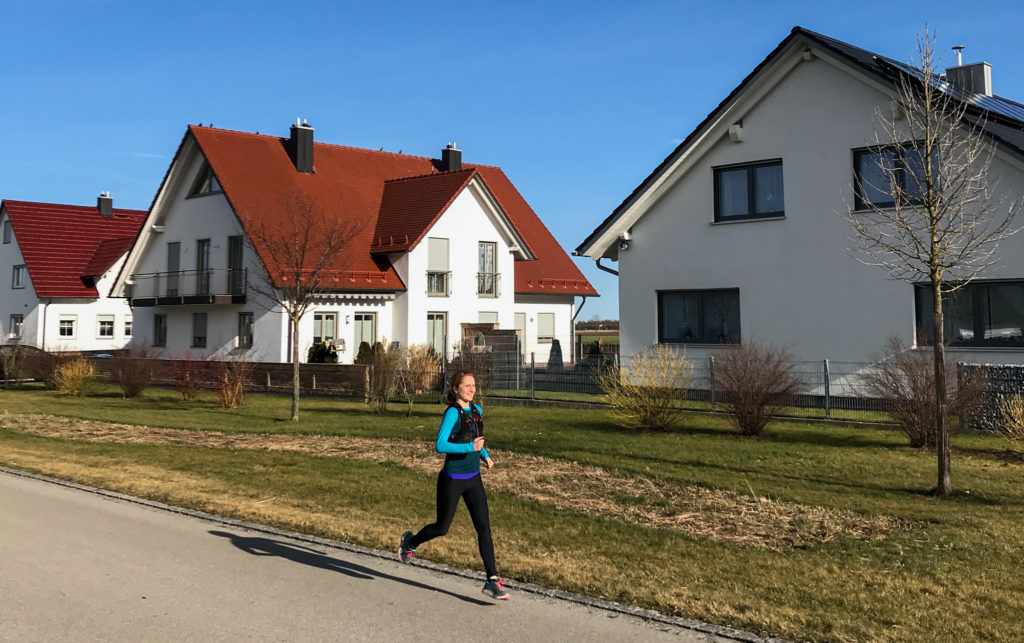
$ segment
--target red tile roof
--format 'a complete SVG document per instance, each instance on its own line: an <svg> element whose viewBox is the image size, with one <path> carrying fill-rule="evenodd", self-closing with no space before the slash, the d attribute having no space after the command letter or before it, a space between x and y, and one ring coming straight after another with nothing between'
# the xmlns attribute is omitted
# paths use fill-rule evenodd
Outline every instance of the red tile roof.
<svg viewBox="0 0 1024 643"><path fill-rule="evenodd" d="M4 200L0 205L10 218L15 237L25 261L32 284L38 297L77 297L96 298L100 295L94 286L87 286L80 277L101 275L121 255L114 256L103 270L96 272L100 265L110 259L110 254L119 248L124 252L138 233L147 213L139 210L113 209L113 217L102 217L96 207Z"/></svg>
<svg viewBox="0 0 1024 643"><path fill-rule="evenodd" d="M281 225L285 218L284 195L297 195L306 203L361 226L348 245L357 251L340 253L335 267L342 288L381 290L405 288L385 256L374 255L374 250L391 252L411 248L477 171L537 259L516 262L515 293L593 295L597 293L499 167L465 165L462 171L438 173L439 160L321 143L314 143L314 172L309 174L296 171L287 151L288 139L191 125L188 129L212 167L232 208L248 230L258 218ZM389 242L396 245L384 248L385 233Z"/></svg>
<svg viewBox="0 0 1024 643"><path fill-rule="evenodd" d="M98 277L102 275L123 255L129 250L134 241L135 237L125 237L121 238L105 240L99 243L94 253L81 272L81 277Z"/></svg>

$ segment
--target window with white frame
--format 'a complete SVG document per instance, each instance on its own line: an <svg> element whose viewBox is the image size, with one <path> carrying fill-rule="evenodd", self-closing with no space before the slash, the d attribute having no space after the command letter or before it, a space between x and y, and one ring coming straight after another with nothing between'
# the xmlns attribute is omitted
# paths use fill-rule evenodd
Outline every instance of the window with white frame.
<svg viewBox="0 0 1024 643"><path fill-rule="evenodd" d="M439 355L445 355L447 340L447 314L444 312L427 312L427 344Z"/></svg>
<svg viewBox="0 0 1024 643"><path fill-rule="evenodd" d="M154 326L153 331L153 347L165 347L167 343L167 316L164 314L155 314L153 317Z"/></svg>
<svg viewBox="0 0 1024 643"><path fill-rule="evenodd" d="M203 348L207 346L207 313L193 313L193 322L192 347L199 348Z"/></svg>
<svg viewBox="0 0 1024 643"><path fill-rule="evenodd" d="M366 342L371 348L376 341L376 313L356 313L353 315L354 335L353 333L354 347L357 351L363 342Z"/></svg>
<svg viewBox="0 0 1024 643"><path fill-rule="evenodd" d="M75 339L76 337L77 315L60 315L58 322L58 336L62 339Z"/></svg>
<svg viewBox="0 0 1024 643"><path fill-rule="evenodd" d="M781 159L714 168L715 210L715 221L726 221L784 216L783 164Z"/></svg>
<svg viewBox="0 0 1024 643"><path fill-rule="evenodd" d="M337 327L338 314L334 312L314 312L313 325L313 342L318 343L322 342L327 343L333 342L337 337Z"/></svg>
<svg viewBox="0 0 1024 643"><path fill-rule="evenodd" d="M132 327L133 321L131 316L126 316L124 320L123 333L125 337L132 337Z"/></svg>
<svg viewBox="0 0 1024 643"><path fill-rule="evenodd" d="M10 317L9 336L12 338L19 338L22 336L23 320L23 315L19 314L12 314Z"/></svg>
<svg viewBox="0 0 1024 643"><path fill-rule="evenodd" d="M103 339L109 339L114 337L115 319L115 315L97 315L97 337Z"/></svg>
<svg viewBox="0 0 1024 643"><path fill-rule="evenodd" d="M537 343L552 343L555 336L555 313L537 313Z"/></svg>
<svg viewBox="0 0 1024 643"><path fill-rule="evenodd" d="M12 288L17 289L25 288L27 271L25 265L16 265L13 267L12 280Z"/></svg>
<svg viewBox="0 0 1024 643"><path fill-rule="evenodd" d="M239 312L238 317L237 348L251 348L253 345L253 326L254 318L252 312Z"/></svg>
<svg viewBox="0 0 1024 643"><path fill-rule="evenodd" d="M661 291L657 292L658 318L658 342L664 343L740 344L739 289L717 289L712 290L683 290Z"/></svg>
<svg viewBox="0 0 1024 643"><path fill-rule="evenodd" d="M444 297L450 295L449 243L449 238L428 238L427 281L427 296Z"/></svg>
<svg viewBox="0 0 1024 643"><path fill-rule="evenodd" d="M12 230L11 223L9 219L5 219L3 222L2 241L3 244L10 244L12 241Z"/></svg>
<svg viewBox="0 0 1024 643"><path fill-rule="evenodd" d="M497 242L479 242L478 253L478 283L477 294L481 296L492 297L496 297L499 295L498 282L499 276L497 272Z"/></svg>

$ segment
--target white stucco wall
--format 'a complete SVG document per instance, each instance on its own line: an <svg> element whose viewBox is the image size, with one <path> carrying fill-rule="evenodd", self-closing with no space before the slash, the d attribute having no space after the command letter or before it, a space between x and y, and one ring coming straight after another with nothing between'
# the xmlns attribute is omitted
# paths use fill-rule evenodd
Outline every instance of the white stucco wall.
<svg viewBox="0 0 1024 643"><path fill-rule="evenodd" d="M574 297L569 295L518 295L515 302L514 312L526 314L526 326L524 343L524 361L529 364L532 354L537 364L547 364L552 343L538 343L538 313L554 313L554 338L559 341L563 362L569 362L572 357L574 334L572 317L575 312Z"/></svg>
<svg viewBox="0 0 1024 643"><path fill-rule="evenodd" d="M853 204L853 150L875 143L875 106L888 104L888 96L824 60L814 58L800 63L759 103L741 115L744 142L732 143L724 132L633 226L630 248L619 253L619 298L623 356L635 353L657 342L657 295L658 290L739 288L742 341L759 339L790 348L800 360L869 361L893 334L912 344L915 323L912 285L888 279L883 270L860 263L846 249L854 246L852 230L840 214ZM777 158L783 160L785 219L714 224L713 167ZM1019 235L1001 246L1002 264L985 274L986 278L1024 278L1024 235ZM1024 363L1024 351L970 349L955 350L957 360ZM1023 184L1021 169L999 155L992 165L1001 189L1020 191ZM717 347L688 345L687 352L695 358L713 354Z"/></svg>

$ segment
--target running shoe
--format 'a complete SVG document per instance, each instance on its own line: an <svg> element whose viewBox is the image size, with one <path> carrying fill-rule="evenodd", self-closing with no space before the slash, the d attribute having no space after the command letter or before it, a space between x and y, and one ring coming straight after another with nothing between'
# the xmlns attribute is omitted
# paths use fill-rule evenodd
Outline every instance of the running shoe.
<svg viewBox="0 0 1024 643"><path fill-rule="evenodd" d="M510 600L510 596L507 590L503 586L505 580L497 577L493 577L488 579L483 588L482 593L496 600Z"/></svg>
<svg viewBox="0 0 1024 643"><path fill-rule="evenodd" d="M402 536L399 550L400 560L404 563L409 563L413 556L415 556L416 550L415 548L411 547L411 541L413 534L411 531L406 531Z"/></svg>

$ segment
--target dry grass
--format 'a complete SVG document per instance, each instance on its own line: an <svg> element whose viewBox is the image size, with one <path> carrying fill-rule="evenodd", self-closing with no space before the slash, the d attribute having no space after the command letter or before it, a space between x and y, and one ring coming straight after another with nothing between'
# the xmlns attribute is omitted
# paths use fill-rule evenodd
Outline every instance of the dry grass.
<svg viewBox="0 0 1024 643"><path fill-rule="evenodd" d="M866 517L853 512L778 501L757 495L752 489L750 495L640 477L627 477L603 468L513 452L494 452L497 468L483 472L489 489L562 509L606 516L629 523L677 531L709 539L778 551L849 538L878 541L893 531L910 529L913 525L904 519L881 516ZM285 451L382 463L391 461L417 471L435 473L440 459L429 442L330 436L234 434L146 427L78 420L45 415L13 414L3 417L3 428L33 435L93 442L184 445L210 448ZM164 488L176 486L173 481L162 484Z"/></svg>

